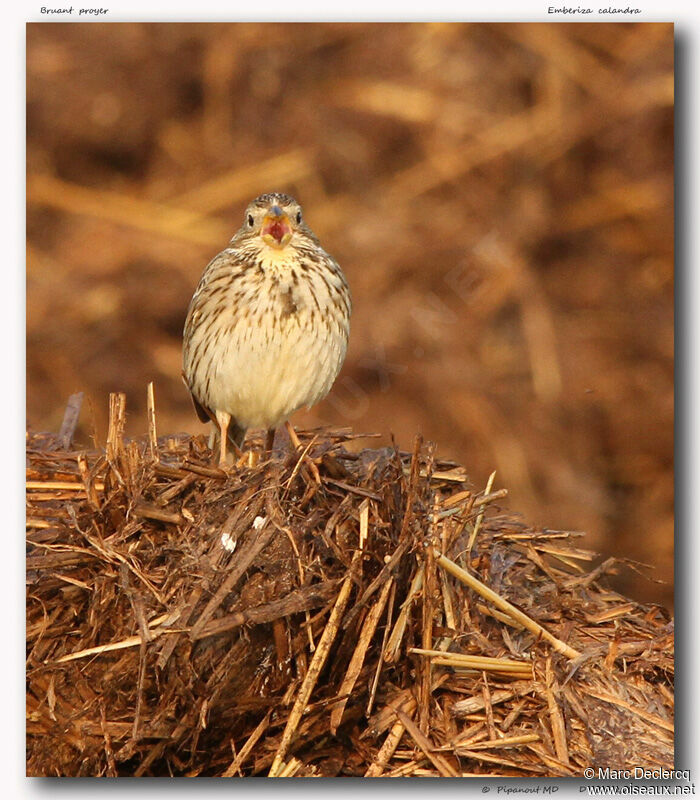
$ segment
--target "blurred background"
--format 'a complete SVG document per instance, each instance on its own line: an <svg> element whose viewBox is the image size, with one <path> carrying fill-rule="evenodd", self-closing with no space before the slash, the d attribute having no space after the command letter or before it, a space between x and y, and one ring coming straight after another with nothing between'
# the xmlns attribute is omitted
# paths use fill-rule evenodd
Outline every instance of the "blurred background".
<svg viewBox="0 0 700 800"><path fill-rule="evenodd" d="M378 432L408 449L416 432L438 443L438 455L464 463L476 488L496 469L495 488L508 487L508 507L534 526L587 531L580 545L654 565L650 581L626 570L616 585L634 598L673 603L673 26L665 24L64 24L27 26L27 424L34 431L58 431L69 394L86 392L77 441L105 443L109 391L126 391L130 435L146 433L146 384L154 380L159 433L202 432L180 378L182 329L188 304L203 268L239 228L246 203L263 191L287 191L302 202L307 221L347 274L355 299L350 348L343 371L327 401L294 417L295 425L351 425L357 432Z"/></svg>

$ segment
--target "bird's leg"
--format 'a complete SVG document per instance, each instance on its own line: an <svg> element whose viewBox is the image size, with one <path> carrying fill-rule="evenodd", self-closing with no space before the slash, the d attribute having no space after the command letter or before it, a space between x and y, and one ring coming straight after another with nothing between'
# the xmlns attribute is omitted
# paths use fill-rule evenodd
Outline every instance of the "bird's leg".
<svg viewBox="0 0 700 800"><path fill-rule="evenodd" d="M275 428L269 428L266 433L265 452L268 457L271 455L273 447L275 434Z"/></svg>
<svg viewBox="0 0 700 800"><path fill-rule="evenodd" d="M231 419L231 415L226 412L216 410L216 418L220 432L220 450L219 467L224 469L227 465L226 457L227 443L227 432Z"/></svg>

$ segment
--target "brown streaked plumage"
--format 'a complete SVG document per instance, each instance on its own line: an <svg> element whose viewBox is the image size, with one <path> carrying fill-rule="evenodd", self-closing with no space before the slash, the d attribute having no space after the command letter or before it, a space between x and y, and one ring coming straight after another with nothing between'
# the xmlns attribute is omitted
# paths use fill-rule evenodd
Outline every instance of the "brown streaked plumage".
<svg viewBox="0 0 700 800"><path fill-rule="evenodd" d="M246 209L243 225L225 248L206 267L188 309L183 341L183 375L201 421L213 420L221 432L220 463L225 464L227 438L240 449L248 428L263 427L268 430L268 446L275 428L303 406L312 406L328 393L344 361L348 341L351 300L348 285L338 264L324 251L315 235L305 224L300 205L289 195L274 193L258 196Z"/></svg>

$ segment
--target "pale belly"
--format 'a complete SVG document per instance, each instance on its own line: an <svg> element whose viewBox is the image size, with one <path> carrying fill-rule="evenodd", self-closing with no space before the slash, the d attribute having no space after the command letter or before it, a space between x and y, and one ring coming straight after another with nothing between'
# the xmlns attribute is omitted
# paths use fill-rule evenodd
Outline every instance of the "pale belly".
<svg viewBox="0 0 700 800"><path fill-rule="evenodd" d="M314 261L304 270L284 252L265 252L257 264L242 266L225 250L207 269L190 306L185 338L184 371L187 382L198 401L211 412L227 412L241 428L273 428L285 421L299 408L313 405L328 393L344 362L349 334L350 301L342 273L330 262Z"/></svg>
<svg viewBox="0 0 700 800"><path fill-rule="evenodd" d="M228 411L244 427L274 427L285 421L297 409L315 404L328 393L339 371L345 356L345 342L328 330L303 329L291 322L285 329L264 337L258 328L251 328L232 338L217 368L219 375L216 392L212 397L214 407Z"/></svg>
<svg viewBox="0 0 700 800"><path fill-rule="evenodd" d="M271 312L239 322L232 328L222 328L219 335L211 338L209 347L204 348L198 368L202 402L214 411L226 411L244 428L275 427L285 421L299 408L313 405L328 393L344 361L347 345L347 332L340 320L319 324L318 316L313 322L304 311L294 316L273 322Z"/></svg>

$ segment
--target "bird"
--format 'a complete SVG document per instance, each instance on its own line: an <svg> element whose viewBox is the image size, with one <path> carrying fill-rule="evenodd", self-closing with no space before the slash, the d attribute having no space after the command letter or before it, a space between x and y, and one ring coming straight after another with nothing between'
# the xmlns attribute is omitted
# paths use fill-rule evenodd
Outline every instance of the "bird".
<svg viewBox="0 0 700 800"><path fill-rule="evenodd" d="M302 407L311 407L328 394L345 360L349 338L352 301L348 283L338 263L326 252L307 224L299 202L285 193L273 192L260 195L246 207L242 226L218 255L206 266L189 305L183 335L183 376L201 422L212 421L220 433L219 465L227 466L227 440L240 452L248 428L267 428L266 449L271 450L275 429Z"/></svg>

